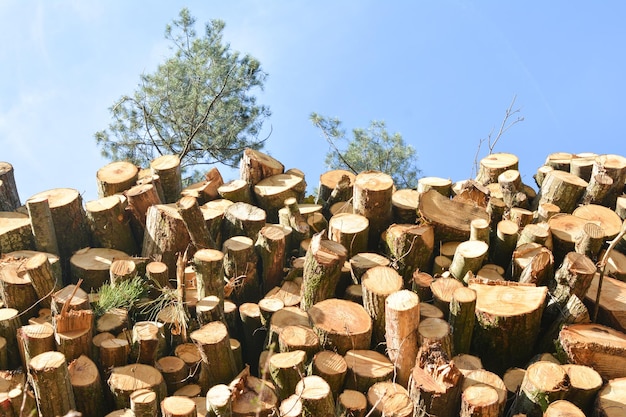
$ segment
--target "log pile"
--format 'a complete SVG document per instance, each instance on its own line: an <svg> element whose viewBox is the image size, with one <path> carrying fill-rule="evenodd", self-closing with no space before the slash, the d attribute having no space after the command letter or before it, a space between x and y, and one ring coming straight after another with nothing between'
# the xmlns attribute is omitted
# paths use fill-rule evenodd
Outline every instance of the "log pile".
<svg viewBox="0 0 626 417"><path fill-rule="evenodd" d="M482 160L477 178L456 183L437 177L422 178L414 190L396 190L391 176L378 172L329 171L321 176L316 202L305 198L305 175L258 151L244 151L239 178L225 183L217 168L210 169L204 181L184 188L177 156L162 155L143 170L127 162L114 162L97 171L98 199L84 204L78 191L63 188L37 193L21 206L11 164L0 163L0 398L2 415L60 416L74 411L86 416L124 415L133 416L465 416L618 416L626 413L626 173L626 158L616 155L550 154L535 176L538 192L521 180L516 155L492 154ZM106 290L121 297L135 285L140 289L131 302L98 310Z"/></svg>

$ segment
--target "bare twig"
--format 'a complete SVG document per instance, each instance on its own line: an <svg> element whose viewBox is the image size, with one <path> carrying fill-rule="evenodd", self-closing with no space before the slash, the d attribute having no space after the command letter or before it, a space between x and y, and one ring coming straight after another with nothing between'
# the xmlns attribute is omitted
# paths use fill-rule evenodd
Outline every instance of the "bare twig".
<svg viewBox="0 0 626 417"><path fill-rule="evenodd" d="M598 264L599 275L597 292L595 302L593 317L593 323L597 322L597 318L598 314L603 280L609 255L615 247L621 240L626 234L626 221L624 221L621 228L620 232L610 243L602 258Z"/></svg>

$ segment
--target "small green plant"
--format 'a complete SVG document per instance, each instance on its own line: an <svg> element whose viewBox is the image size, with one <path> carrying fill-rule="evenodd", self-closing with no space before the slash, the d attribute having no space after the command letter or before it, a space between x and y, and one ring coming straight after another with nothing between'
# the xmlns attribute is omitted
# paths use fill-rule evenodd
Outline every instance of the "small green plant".
<svg viewBox="0 0 626 417"><path fill-rule="evenodd" d="M100 317L109 310L115 308L120 308L129 309L137 304L140 299L147 294L148 286L144 280L140 277L136 277L130 280L121 282L113 286L106 284L102 285L97 292L97 301L94 307L94 311L96 318Z"/></svg>

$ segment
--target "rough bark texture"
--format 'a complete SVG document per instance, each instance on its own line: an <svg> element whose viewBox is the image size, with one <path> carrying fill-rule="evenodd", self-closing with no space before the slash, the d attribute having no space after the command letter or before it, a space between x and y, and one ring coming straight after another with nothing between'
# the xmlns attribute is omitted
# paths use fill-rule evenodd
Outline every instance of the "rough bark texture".
<svg viewBox="0 0 626 417"><path fill-rule="evenodd" d="M13 211L21 206L18 190L15 182L13 166L7 162L0 162L0 211Z"/></svg>
<svg viewBox="0 0 626 417"><path fill-rule="evenodd" d="M385 302L385 329L386 351L395 368L396 380L401 386L407 386L408 381L413 367L415 363L415 358L417 354L419 339L417 330L420 321L415 318L419 316L419 297L414 293L408 290L401 290L388 296Z"/></svg>
<svg viewBox="0 0 626 417"><path fill-rule="evenodd" d="M369 230L368 247L371 251L377 248L381 233L391 224L392 218L392 208L391 199L393 192L393 180L389 175L375 171L367 171L359 174L356 177L353 189L353 205L355 214L359 214L365 217L369 220Z"/></svg>
<svg viewBox="0 0 626 417"><path fill-rule="evenodd" d="M175 203L180 197L182 189L182 182L180 160L177 155L163 155L151 161L150 168L153 174L159 176L164 198L163 203Z"/></svg>
<svg viewBox="0 0 626 417"><path fill-rule="evenodd" d="M409 287L415 271L430 271L430 264L433 257L435 245L435 237L434 228L430 225L393 224L388 228L384 234L384 243L385 251L394 264L398 272L403 278L406 287Z"/></svg>
<svg viewBox="0 0 626 417"><path fill-rule="evenodd" d="M385 341L385 301L389 295L403 288L403 282L402 278L393 268L387 267L374 267L366 272L362 277L363 305L366 311L372 319L372 346L377 349L383 346Z"/></svg>
<svg viewBox="0 0 626 417"><path fill-rule="evenodd" d="M59 352L45 352L36 356L30 361L29 366L31 376L40 414L44 417L48 417L63 416L71 410L77 409L68 369L64 355Z"/></svg>
<svg viewBox="0 0 626 417"><path fill-rule="evenodd" d="M165 263L168 267L171 278L176 270L177 254L184 252L191 241L189 235L182 219L173 205L159 205L150 206L147 212L146 225L142 249L142 256Z"/></svg>

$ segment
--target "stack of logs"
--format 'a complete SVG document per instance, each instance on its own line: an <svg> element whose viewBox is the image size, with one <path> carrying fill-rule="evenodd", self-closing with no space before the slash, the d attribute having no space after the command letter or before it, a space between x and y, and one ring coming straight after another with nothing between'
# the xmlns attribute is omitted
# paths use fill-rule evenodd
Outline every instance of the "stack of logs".
<svg viewBox="0 0 626 417"><path fill-rule="evenodd" d="M240 178L226 183L214 167L202 182L183 188L178 157L170 155L159 157L143 170L127 162L113 162L97 171L99 199L83 204L80 194L74 189L54 189L34 195L21 206L11 164L0 162L0 370L0 416L63 416L75 409L84 416L400 416L626 416L626 226L626 158L616 155L552 153L534 177L539 191L521 182L517 157L502 152L483 158L477 178L456 183L435 176L420 179L416 189L395 189L391 176L374 170L357 174L337 169L321 175L316 202L305 200L304 173L250 148L242 154ZM175 288L188 318L182 327L176 308L165 308L152 317L139 309L113 309L95 318L90 298L104 283L114 287L137 276L144 280L153 298L166 288Z"/></svg>

